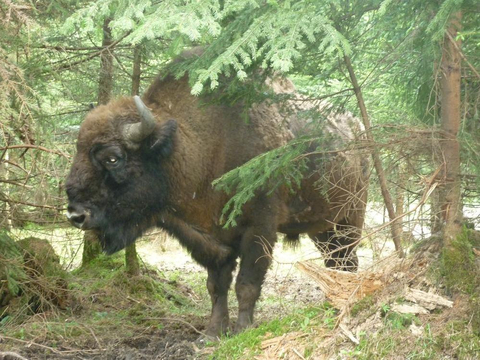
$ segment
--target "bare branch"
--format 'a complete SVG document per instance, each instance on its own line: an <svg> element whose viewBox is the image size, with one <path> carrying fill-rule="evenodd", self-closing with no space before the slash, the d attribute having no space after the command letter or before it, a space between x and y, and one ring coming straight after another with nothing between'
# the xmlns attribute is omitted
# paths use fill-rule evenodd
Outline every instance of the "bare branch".
<svg viewBox="0 0 480 360"><path fill-rule="evenodd" d="M24 144L22 145L12 145L4 147L0 147L0 150L21 149L34 149L42 151L49 153L52 153L61 156L65 157L65 158L70 160L71 156L60 151L56 150L49 149L44 147L35 145Z"/></svg>

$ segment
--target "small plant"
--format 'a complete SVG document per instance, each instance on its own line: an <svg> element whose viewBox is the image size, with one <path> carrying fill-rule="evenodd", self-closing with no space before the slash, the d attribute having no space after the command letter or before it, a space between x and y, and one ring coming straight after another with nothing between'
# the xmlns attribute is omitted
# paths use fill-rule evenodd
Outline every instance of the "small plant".
<svg viewBox="0 0 480 360"><path fill-rule="evenodd" d="M382 304L381 307L382 316L385 316L390 310L391 309L389 305L387 304Z"/></svg>

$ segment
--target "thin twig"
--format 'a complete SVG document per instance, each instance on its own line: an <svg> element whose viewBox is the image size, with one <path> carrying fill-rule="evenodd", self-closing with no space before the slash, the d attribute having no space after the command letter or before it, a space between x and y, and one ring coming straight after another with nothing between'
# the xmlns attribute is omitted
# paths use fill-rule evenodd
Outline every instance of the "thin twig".
<svg viewBox="0 0 480 360"><path fill-rule="evenodd" d="M292 348L292 350L297 356L303 360L305 360L305 358L294 348Z"/></svg>
<svg viewBox="0 0 480 360"><path fill-rule="evenodd" d="M60 206L62 205L57 206L47 205L43 205L26 202L18 200L10 199L12 198L7 198L6 201L13 204L19 204L34 207L39 208L43 208L50 209L58 211L64 210L66 209Z"/></svg>
<svg viewBox="0 0 480 360"><path fill-rule="evenodd" d="M77 353L88 352L102 352L108 350L103 348L101 349L90 349L92 350L86 349L62 350L63 351L61 351L51 347L33 342L34 341L27 341L7 336L1 335L0 334L0 339L4 339L16 341L22 343L27 344L27 346L36 346L53 352L57 354Z"/></svg>
<svg viewBox="0 0 480 360"><path fill-rule="evenodd" d="M56 150L49 149L42 146L26 144L22 144L24 145L12 145L4 147L0 147L0 150L21 149L33 149L40 150L46 152L51 153L65 157L65 158L70 160L71 156L60 151Z"/></svg>

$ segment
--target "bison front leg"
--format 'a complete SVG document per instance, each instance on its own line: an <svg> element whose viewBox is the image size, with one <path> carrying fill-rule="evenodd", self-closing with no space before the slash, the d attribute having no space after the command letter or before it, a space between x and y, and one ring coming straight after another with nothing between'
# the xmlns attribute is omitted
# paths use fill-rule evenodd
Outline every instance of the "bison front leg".
<svg viewBox="0 0 480 360"><path fill-rule="evenodd" d="M276 239L276 233L273 228L267 235L264 228L263 231L255 231L255 229L250 229L243 236L241 247L241 260L240 267L236 282L236 291L239 307L238 319L235 328L236 333L240 332L253 323L253 317L255 304L260 295L261 289L266 273L271 262L271 251Z"/></svg>
<svg viewBox="0 0 480 360"><path fill-rule="evenodd" d="M228 301L228 293L232 280L232 273L236 266L236 260L231 260L223 265L213 268L208 269L207 287L212 301L212 311L210 321L206 331L207 336L216 337L226 332L229 324Z"/></svg>

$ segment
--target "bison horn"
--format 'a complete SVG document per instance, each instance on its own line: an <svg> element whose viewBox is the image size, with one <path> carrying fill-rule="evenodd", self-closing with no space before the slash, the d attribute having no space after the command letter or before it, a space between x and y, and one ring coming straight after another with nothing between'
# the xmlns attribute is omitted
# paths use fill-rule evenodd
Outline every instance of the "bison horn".
<svg viewBox="0 0 480 360"><path fill-rule="evenodd" d="M134 101L140 116L141 122L132 124L125 125L124 130L124 135L126 139L132 142L140 142L152 133L155 127L156 123L155 119L152 113L142 101L139 96L134 96Z"/></svg>

